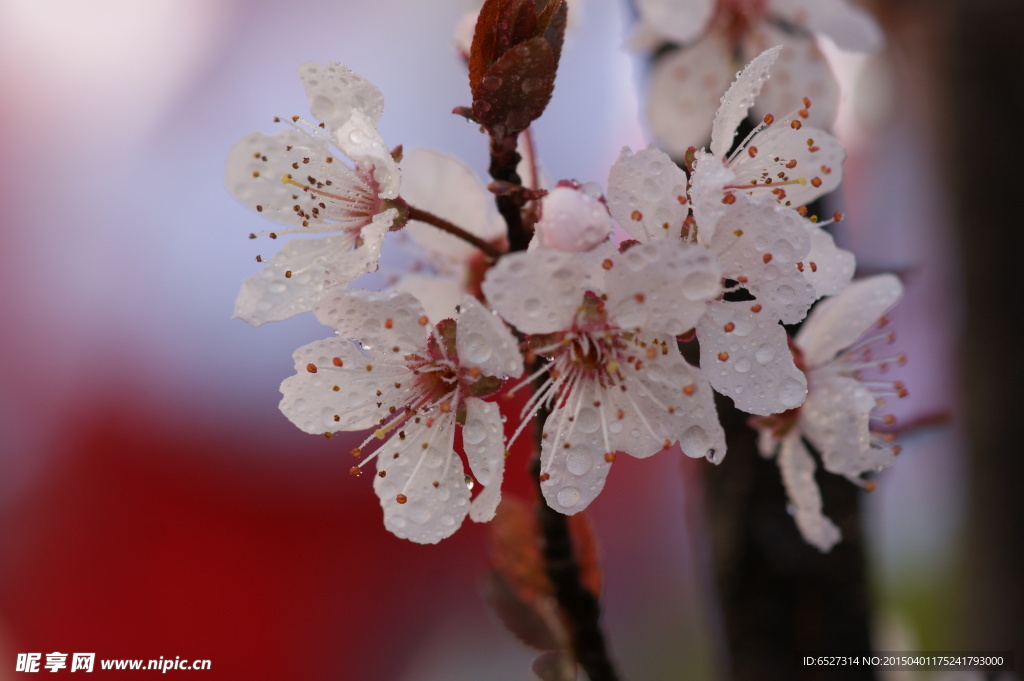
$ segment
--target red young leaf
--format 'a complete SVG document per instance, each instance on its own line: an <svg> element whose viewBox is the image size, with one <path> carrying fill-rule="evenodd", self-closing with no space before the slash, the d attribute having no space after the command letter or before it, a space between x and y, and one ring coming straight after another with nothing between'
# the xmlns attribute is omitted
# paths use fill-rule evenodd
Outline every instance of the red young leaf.
<svg viewBox="0 0 1024 681"><path fill-rule="evenodd" d="M511 137L526 129L545 109L553 91L555 75L563 41L567 10L565 0L486 0L478 17L469 59L469 80L473 98L472 117L496 137Z"/></svg>
<svg viewBox="0 0 1024 681"><path fill-rule="evenodd" d="M569 636L561 620L551 584L545 573L538 544L537 523L532 510L523 502L513 497L505 496L500 503L496 516L490 526L490 547L492 570L485 585L488 600L507 628L527 645L542 650L552 650L568 646Z"/></svg>
<svg viewBox="0 0 1024 681"><path fill-rule="evenodd" d="M529 127L530 123L542 114L553 92L555 76L555 66L552 48L544 38L538 37L519 44L505 54L494 63L472 93L474 98L472 109L474 117L495 137L512 137Z"/></svg>
<svg viewBox="0 0 1024 681"><path fill-rule="evenodd" d="M509 630L526 644L541 650L569 649L570 635L564 623L544 566L539 545L539 528L535 510L515 497L505 496L490 527L490 547L492 570L486 585L487 598ZM584 514L577 514L568 519L575 557L580 569L580 580L597 598L602 585L592 527Z"/></svg>

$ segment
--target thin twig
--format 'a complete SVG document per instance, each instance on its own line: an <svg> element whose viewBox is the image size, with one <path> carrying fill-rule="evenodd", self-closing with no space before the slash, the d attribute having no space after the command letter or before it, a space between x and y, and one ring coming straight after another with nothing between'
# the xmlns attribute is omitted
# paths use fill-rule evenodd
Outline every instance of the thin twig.
<svg viewBox="0 0 1024 681"><path fill-rule="evenodd" d="M446 220L427 211L408 205L408 219L427 223L466 241L475 246L492 259L496 260L505 253L496 246L472 234L466 230Z"/></svg>

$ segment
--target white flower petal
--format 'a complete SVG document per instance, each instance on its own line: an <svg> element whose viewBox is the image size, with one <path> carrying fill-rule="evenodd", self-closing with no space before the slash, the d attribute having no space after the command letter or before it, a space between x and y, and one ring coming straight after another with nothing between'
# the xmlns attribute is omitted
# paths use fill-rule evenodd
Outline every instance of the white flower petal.
<svg viewBox="0 0 1024 681"><path fill-rule="evenodd" d="M855 258L852 253L836 246L834 239L829 233L807 221L805 228L810 236L811 248L804 260L804 276L813 286L818 297L836 295L849 285L856 267Z"/></svg>
<svg viewBox="0 0 1024 681"><path fill-rule="evenodd" d="M338 63L329 63L325 65L310 62L302 65L299 69L299 75L305 87L312 114L332 130L336 129L347 121L354 110L362 111L375 126L383 111L383 96L376 86L359 76L342 64Z"/></svg>
<svg viewBox="0 0 1024 681"><path fill-rule="evenodd" d="M710 247L714 240L718 223L724 216L729 207L723 200L726 186L736 184L736 174L719 159L704 150L698 150L695 155L694 171L691 177L690 196L694 218L697 224L697 241L703 245Z"/></svg>
<svg viewBox="0 0 1024 681"><path fill-rule="evenodd" d="M902 286L898 278L893 275L881 275L853 282L838 295L824 300L810 314L796 337L796 343L803 351L806 364L810 367L820 366L854 343L894 305L902 294Z"/></svg>
<svg viewBox="0 0 1024 681"><path fill-rule="evenodd" d="M881 48L884 42L884 35L873 17L863 9L844 0L772 0L771 7L772 13L795 25L804 27L810 31L823 34L832 39L840 49L863 52L871 52Z"/></svg>
<svg viewBox="0 0 1024 681"><path fill-rule="evenodd" d="M371 223L359 231L361 243L349 253L331 261L325 277L325 287L343 285L350 283L363 274L376 271L385 237L398 214L396 208L392 208L373 216Z"/></svg>
<svg viewBox="0 0 1024 681"><path fill-rule="evenodd" d="M580 253L590 251L608 239L612 229L611 220L603 203L583 192L570 187L561 186L551 190L541 201L542 216L535 226L535 236L532 243L536 243L538 247L576 253Z"/></svg>
<svg viewBox="0 0 1024 681"><path fill-rule="evenodd" d="M712 0L636 0L636 6L641 22L650 26L672 41L682 44L688 43L703 32L712 18L716 3Z"/></svg>
<svg viewBox="0 0 1024 681"><path fill-rule="evenodd" d="M772 70L772 76L766 83L754 106L755 115L759 117L769 113L789 124L789 114L803 107L802 98L807 96L812 102L808 119L801 119L805 125L821 128L830 128L835 118L838 104L839 90L829 64L812 37L796 35L763 23L755 30L750 32L743 46L745 55L754 54L768 46L782 44L784 48Z"/></svg>
<svg viewBox="0 0 1024 681"><path fill-rule="evenodd" d="M400 173L397 165L376 129L374 121L360 110L354 110L349 118L336 131L336 139L339 149L362 168L373 169L373 175L380 188L379 196L384 199L392 199L398 196L400 181Z"/></svg>
<svg viewBox="0 0 1024 681"><path fill-rule="evenodd" d="M831 520L823 515L821 495L814 477L816 467L813 459L800 439L799 432L796 431L783 440L777 458L784 486L788 497L794 508L794 519L804 539L822 552L827 552L841 539L841 533Z"/></svg>
<svg viewBox="0 0 1024 681"><path fill-rule="evenodd" d="M576 254L543 249L511 254L503 257L487 272L482 287L489 304L506 320L524 333L551 333L569 328L585 293L588 273Z"/></svg>
<svg viewBox="0 0 1024 681"><path fill-rule="evenodd" d="M569 402L552 410L545 424L541 455L542 475L541 490L549 506L555 510L568 515L584 510L602 490L611 465L603 438L600 412L591 405L614 391L597 391L591 381L585 381L574 389Z"/></svg>
<svg viewBox="0 0 1024 681"><path fill-rule="evenodd" d="M457 351L461 367L469 368L478 367L485 375L503 378L520 376L523 371L523 358L517 341L503 320L469 295L463 297L458 322L456 338Z"/></svg>
<svg viewBox="0 0 1024 681"><path fill-rule="evenodd" d="M753 312L754 302L717 302L709 303L707 312L697 326L697 337L700 343L701 369L716 390L732 399L738 408L750 414L765 415L783 412L801 405L807 394L806 376L795 366L784 328L762 308L760 312Z"/></svg>
<svg viewBox="0 0 1024 681"><path fill-rule="evenodd" d="M484 488L471 503L469 514L472 520L479 522L487 522L493 518L501 496L501 487L505 466L505 449L504 430L498 404L473 398L466 398L466 422L462 430L463 446L470 469L479 484Z"/></svg>
<svg viewBox="0 0 1024 681"><path fill-rule="evenodd" d="M428 318L434 322L449 318L454 319L456 315L455 309L462 299L466 288L464 282L450 277L439 277L410 274L402 277L391 289L392 290L411 294L417 298L423 307Z"/></svg>
<svg viewBox="0 0 1024 681"><path fill-rule="evenodd" d="M607 198L609 211L618 223L635 238L642 242L669 238L678 239L688 211L686 191L687 178L683 170L678 167L667 154L653 147L648 147L634 154L628 147L624 147L609 173Z"/></svg>
<svg viewBox="0 0 1024 681"><path fill-rule="evenodd" d="M405 152L401 165L402 175L401 195L410 205L443 218L479 237L489 241L500 237L502 233L491 196L472 170L455 158L427 149L413 149ZM412 221L405 228L419 245L430 252L444 271L460 274L467 261L479 252L476 247L457 237L425 223Z"/></svg>
<svg viewBox="0 0 1024 681"><path fill-rule="evenodd" d="M438 418L430 428L424 427L409 430L405 441L393 438L383 445L377 460L378 475L373 481L384 512L385 527L397 536L422 544L436 543L454 533L462 523L469 509L470 492L465 481L465 473L460 458L452 448L455 424L453 414L448 418ZM398 503L397 497L400 493L406 497L405 503Z"/></svg>
<svg viewBox="0 0 1024 681"><path fill-rule="evenodd" d="M379 355L375 353L364 353L351 341L340 338L330 338L309 344L298 349L293 355L296 373L281 383L282 399L279 406L283 414L305 433L318 434L340 431L356 431L377 427L381 418L388 416L390 406L399 407L408 399L408 389L394 388L394 381L383 376L381 370L376 373L365 371L365 365L379 363ZM314 374L307 369L310 363L318 369Z"/></svg>
<svg viewBox="0 0 1024 681"><path fill-rule="evenodd" d="M299 173L292 166L293 162L303 168L303 172L315 173L319 176L351 176L351 170L336 162L328 171L325 165L325 158L331 156L330 148L326 142L289 128L272 135L252 133L235 144L229 152L224 183L237 200L266 217L294 229L302 229L305 218L292 208L298 204L303 214L309 214L320 199L281 181L285 174ZM320 228L335 229L335 225L307 220L310 224L308 231L324 231Z"/></svg>
<svg viewBox="0 0 1024 681"><path fill-rule="evenodd" d="M399 357L419 351L424 347L429 329L423 309L414 296L406 293L380 292L357 290L335 290L326 295L315 310L318 319L323 323L335 328L339 336L357 341L374 350Z"/></svg>
<svg viewBox="0 0 1024 681"><path fill-rule="evenodd" d="M622 329L632 329L652 335L680 335L693 328L706 309L706 302L719 296L721 292L721 271L715 258L706 248L676 240L636 245L612 259L613 265L604 277L609 319Z"/></svg>
<svg viewBox="0 0 1024 681"><path fill-rule="evenodd" d="M740 153L729 166L736 176L735 184L746 185L756 181L760 187L749 190L749 194L765 196L774 190L783 194L773 194L782 205L795 207L805 205L837 188L842 180L842 164L846 156L844 148L835 137L823 130L804 125L799 129L793 129L785 118L759 132L749 143L747 150L757 149L756 156ZM774 184L772 188L763 187L766 178L772 178ZM798 182L798 184L780 184L786 182Z"/></svg>
<svg viewBox="0 0 1024 681"><path fill-rule="evenodd" d="M739 193L723 215L716 229L711 249L718 254L718 260L725 277L739 281L745 279L744 287L766 308L765 313L789 325L801 321L817 297L814 288L797 266L805 261L810 248L810 238L804 226L804 220L796 212L780 206L773 200L755 200Z"/></svg>
<svg viewBox="0 0 1024 681"><path fill-rule="evenodd" d="M682 357L673 339L668 338L668 352L644 360L644 370L636 371L635 379L642 384L646 393L641 395L649 404L638 401L644 410L645 419L662 439L674 442L678 440L683 453L694 458L705 458L718 465L726 454L725 434L718 419L712 388L699 369L691 366ZM616 448L636 456L649 455L664 448L663 441L656 450L634 455L628 444Z"/></svg>
<svg viewBox="0 0 1024 681"><path fill-rule="evenodd" d="M235 303L234 317L239 318L254 326L273 321L279 321L312 309L323 295L328 269L333 261L354 257L351 250L355 239L346 233L336 236L310 240L295 240L287 243L277 255L258 273L246 279L243 283ZM370 253L368 248L363 255ZM289 271L291 276L284 276Z"/></svg>
<svg viewBox="0 0 1024 681"><path fill-rule="evenodd" d="M725 90L734 74L731 48L725 35L718 31L710 31L698 42L662 57L652 69L648 94L647 113L653 137L659 146L674 158L682 159L690 146L702 147L707 141L711 131L711 120L720 102L720 94Z"/></svg>
<svg viewBox="0 0 1024 681"><path fill-rule="evenodd" d="M748 112L761 90L762 86L769 77L772 66L779 55L781 48L777 46L766 50L751 60L740 73L721 99L721 104L715 116L712 127L710 151L720 159L724 159L733 143L738 126L747 116Z"/></svg>
<svg viewBox="0 0 1024 681"><path fill-rule="evenodd" d="M805 436L821 454L825 469L833 473L845 476L857 482L861 474L875 471L892 463L895 456L891 450L871 447L869 415L876 406L875 396L857 380L821 371L810 370L808 397L799 413L799 426Z"/></svg>

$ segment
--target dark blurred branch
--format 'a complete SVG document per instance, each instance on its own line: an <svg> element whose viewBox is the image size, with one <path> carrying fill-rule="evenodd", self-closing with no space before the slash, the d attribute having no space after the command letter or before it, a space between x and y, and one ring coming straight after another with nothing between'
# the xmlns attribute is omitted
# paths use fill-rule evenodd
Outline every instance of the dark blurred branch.
<svg viewBox="0 0 1024 681"><path fill-rule="evenodd" d="M1021 387L1024 383L1024 362L1017 333L1009 331L1024 312L1016 280L1024 247L1024 233L1015 200L1024 177L1019 160L1024 154L1024 141L1018 131L1024 116L1024 45L1019 36L1024 23L1024 6L1019 2L984 0L957 0L943 48L949 55L944 95L939 109L948 113L942 145L948 151L951 193L964 269L964 318L961 359L969 459L969 496L964 569L964 644L979 650L1024 649L1024 493L1024 456L1021 451Z"/></svg>

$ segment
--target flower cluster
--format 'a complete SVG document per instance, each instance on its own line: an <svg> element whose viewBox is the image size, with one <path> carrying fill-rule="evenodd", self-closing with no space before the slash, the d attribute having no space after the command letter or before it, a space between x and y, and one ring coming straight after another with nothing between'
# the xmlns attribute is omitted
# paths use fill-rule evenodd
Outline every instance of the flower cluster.
<svg viewBox="0 0 1024 681"><path fill-rule="evenodd" d="M484 522L494 517L511 442L537 424L540 490L549 506L567 515L582 511L597 497L618 454L643 458L672 449L719 464L727 452L714 392L755 417L764 456L776 456L800 532L816 547L828 551L839 534L823 513L809 441L826 469L866 486L864 475L888 464L897 450L886 435L871 430L885 397L906 395L904 386L868 375L902 357L878 357L873 348L891 334L864 335L900 297L900 283L889 275L853 282L854 260L823 228L842 217L819 221L806 206L839 185L845 151L831 134L813 125L811 101L804 96L791 103L791 114L767 115L738 143L736 134L779 60L795 48L779 45L757 54L726 91L711 121L709 148L687 152L685 169L659 149L624 150L609 172L606 188L565 179L548 190L494 182L501 217L472 170L436 152L388 150L375 129L384 101L378 89L340 64L305 64L300 70L316 123L296 117L278 119L285 129L272 137L256 133L238 142L229 156L227 182L237 199L286 227L265 235L308 235L292 240L241 288L235 314L253 325L311 311L336 334L295 351L295 374L282 383L281 411L307 433L365 432L351 473L358 475L375 459L375 485L389 531L415 542L434 543L456 531L466 516ZM541 13L522 38L528 49L498 50L502 74L541 73L563 19ZM375 268L389 233L401 230L420 251L416 267L383 291L360 290L356 279ZM793 24L816 28L830 23L797 2L724 3L729 12L792 13ZM507 435L496 397L520 390L532 391ZM516 104L502 91L508 117L480 124L504 142L518 133ZM677 23L658 20L673 2L649 0L637 4L647 22L669 32ZM473 118L488 110L487 76L475 81ZM509 205L529 239L512 239ZM841 2L814 4L837 22ZM751 19L744 25L750 34L774 35ZM713 28L726 20L704 7ZM794 338L785 328L808 319Z"/></svg>

